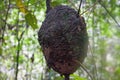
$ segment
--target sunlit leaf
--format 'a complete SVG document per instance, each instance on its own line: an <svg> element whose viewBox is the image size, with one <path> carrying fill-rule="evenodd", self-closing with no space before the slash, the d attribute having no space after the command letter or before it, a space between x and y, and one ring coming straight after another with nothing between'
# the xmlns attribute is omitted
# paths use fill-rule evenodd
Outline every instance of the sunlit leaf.
<svg viewBox="0 0 120 80"><path fill-rule="evenodd" d="M26 9L24 3L23 5L22 0L16 0L16 4L18 8L19 8L22 13L27 14L28 10Z"/></svg>
<svg viewBox="0 0 120 80"><path fill-rule="evenodd" d="M23 55L20 55L19 58L19 62L22 63L24 62L25 58Z"/></svg>
<svg viewBox="0 0 120 80"><path fill-rule="evenodd" d="M25 15L25 19L28 24L34 29L38 28L37 24L37 20L35 16L29 12L29 13Z"/></svg>
<svg viewBox="0 0 120 80"><path fill-rule="evenodd" d="M77 74L73 74L70 76L74 78L74 80L88 80L86 78L78 76Z"/></svg>

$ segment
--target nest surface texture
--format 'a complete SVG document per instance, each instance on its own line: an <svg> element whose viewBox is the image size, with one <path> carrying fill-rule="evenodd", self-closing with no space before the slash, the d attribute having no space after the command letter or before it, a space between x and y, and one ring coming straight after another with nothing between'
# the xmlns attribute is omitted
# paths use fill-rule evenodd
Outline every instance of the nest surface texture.
<svg viewBox="0 0 120 80"><path fill-rule="evenodd" d="M66 74L70 74L76 71L79 66L80 68L80 63L82 63L87 54L88 42L88 38L86 29L86 25L83 17L79 16L75 10L67 6L57 6L49 11L46 15L46 17L38 33L38 40L42 48L47 64L49 67L53 68L53 69L61 74L65 75Z"/></svg>

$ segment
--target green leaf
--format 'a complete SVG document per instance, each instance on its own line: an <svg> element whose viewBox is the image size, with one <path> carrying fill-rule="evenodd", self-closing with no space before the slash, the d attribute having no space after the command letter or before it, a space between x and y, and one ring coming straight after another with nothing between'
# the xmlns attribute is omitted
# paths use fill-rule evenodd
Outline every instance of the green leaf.
<svg viewBox="0 0 120 80"><path fill-rule="evenodd" d="M29 13L25 15L25 19L26 21L33 29L37 29L38 27L37 23L37 19L36 19L35 15L34 15L29 12Z"/></svg>
<svg viewBox="0 0 120 80"><path fill-rule="evenodd" d="M85 78L81 77L76 74L73 74L70 76L74 78L74 80L88 80Z"/></svg>
<svg viewBox="0 0 120 80"><path fill-rule="evenodd" d="M114 9L115 11L116 5L116 0L110 0L111 10L112 10L111 13Z"/></svg>
<svg viewBox="0 0 120 80"><path fill-rule="evenodd" d="M28 12L28 11L25 7L25 6L22 1L23 0L16 0L16 4L18 8L19 8L22 13L27 14Z"/></svg>
<svg viewBox="0 0 120 80"><path fill-rule="evenodd" d="M25 61L25 57L22 55L20 55L19 58L19 63L21 64Z"/></svg>

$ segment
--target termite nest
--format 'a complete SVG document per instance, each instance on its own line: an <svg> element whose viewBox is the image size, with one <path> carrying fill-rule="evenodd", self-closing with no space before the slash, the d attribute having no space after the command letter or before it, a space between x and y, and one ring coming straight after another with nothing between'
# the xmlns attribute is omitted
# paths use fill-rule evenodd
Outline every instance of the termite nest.
<svg viewBox="0 0 120 80"><path fill-rule="evenodd" d="M56 7L51 9L46 15L46 17L42 24L42 25L38 32L38 40L40 44L45 58L48 66L62 75L64 75L66 79L64 80L69 80L69 75L75 72L80 66L80 64L82 64L84 60L87 55L88 43L88 37L86 28L86 24L83 17L78 14L78 12L68 6L58 6Z"/></svg>

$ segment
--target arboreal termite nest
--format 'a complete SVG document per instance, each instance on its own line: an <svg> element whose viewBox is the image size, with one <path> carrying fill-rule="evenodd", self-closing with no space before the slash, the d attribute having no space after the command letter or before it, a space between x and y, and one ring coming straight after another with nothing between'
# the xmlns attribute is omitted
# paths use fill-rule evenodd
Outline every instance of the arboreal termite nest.
<svg viewBox="0 0 120 80"><path fill-rule="evenodd" d="M69 75L73 73L80 67L80 63L82 63L87 54L88 44L88 38L87 34L86 25L83 17L78 15L77 11L67 6L57 6L49 11L46 15L46 17L42 24L42 25L38 33L38 40L42 48L46 61L48 66L59 73L63 75L65 75L65 80L69 80Z"/></svg>

